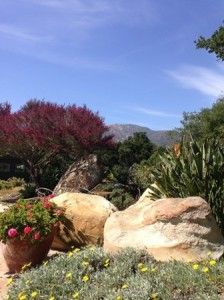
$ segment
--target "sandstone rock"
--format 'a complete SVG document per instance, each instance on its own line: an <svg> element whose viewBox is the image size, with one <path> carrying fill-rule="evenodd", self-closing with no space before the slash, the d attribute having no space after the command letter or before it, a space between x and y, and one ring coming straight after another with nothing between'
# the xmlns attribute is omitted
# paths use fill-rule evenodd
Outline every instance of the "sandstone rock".
<svg viewBox="0 0 224 300"><path fill-rule="evenodd" d="M116 207L107 200L101 196L78 193L65 193L56 197L51 200L55 203L61 208L65 209L65 213L66 219L65 225L61 225L57 233L53 242L52 249L61 250L68 250L72 245L76 247L84 246L90 244L99 245L103 245L103 233L104 225L106 220L111 214L117 210Z"/></svg>
<svg viewBox="0 0 224 300"><path fill-rule="evenodd" d="M59 181L53 192L56 196L57 195L67 192L79 192L83 190L89 190L96 186L97 184L101 182L103 175L103 171L97 160L97 155L90 155L87 157L82 159L77 162L73 163Z"/></svg>
<svg viewBox="0 0 224 300"><path fill-rule="evenodd" d="M151 191L148 187L140 197L138 200L139 201L137 202L148 201L148 203L152 203L153 201L151 198L150 193Z"/></svg>
<svg viewBox="0 0 224 300"><path fill-rule="evenodd" d="M104 249L109 252L115 252L122 248L129 247L140 249L144 249L158 260L165 261L172 259L187 261L194 261L203 259L208 257L208 252L211 252L213 258L219 258L224 252L224 240L218 228L209 206L206 201L199 197L190 197L186 198L165 198L152 202L146 198L123 211L116 212L107 219L104 229Z"/></svg>

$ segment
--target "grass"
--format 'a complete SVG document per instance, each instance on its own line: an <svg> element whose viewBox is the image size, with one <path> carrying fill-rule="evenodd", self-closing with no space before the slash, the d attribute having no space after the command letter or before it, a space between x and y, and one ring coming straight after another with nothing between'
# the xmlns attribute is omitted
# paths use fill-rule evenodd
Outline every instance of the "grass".
<svg viewBox="0 0 224 300"><path fill-rule="evenodd" d="M10 196L19 194L19 193L21 189L21 187L12 187L14 188L6 189L0 189L0 201L1 199L1 198L5 198L9 196L10 198Z"/></svg>
<svg viewBox="0 0 224 300"><path fill-rule="evenodd" d="M6 180L0 180L0 201L9 198L9 199L16 196L20 194L20 191L24 184L25 184L24 180L20 178L13 177Z"/></svg>
<svg viewBox="0 0 224 300"><path fill-rule="evenodd" d="M44 299L49 300L65 300L69 299L98 300L102 299L109 300L147 300L145 299L157 300L161 299L168 300L175 300L220 299L219 295L224 291L224 261L217 262L208 256L207 260L200 263L183 263L175 261L165 263L157 262L143 251L135 251L131 249L127 249L114 256L105 254L101 248L93 248L89 247L82 250L74 249L67 253L45 262L38 268L29 270L21 274L18 279L9 279L10 287L8 294L8 300Z"/></svg>

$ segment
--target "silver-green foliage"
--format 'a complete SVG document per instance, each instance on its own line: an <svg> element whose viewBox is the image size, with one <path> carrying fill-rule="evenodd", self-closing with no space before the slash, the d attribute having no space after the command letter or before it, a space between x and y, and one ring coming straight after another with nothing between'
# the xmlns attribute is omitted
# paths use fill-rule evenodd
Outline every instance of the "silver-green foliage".
<svg viewBox="0 0 224 300"><path fill-rule="evenodd" d="M150 178L152 185L150 185L152 198L157 199L165 196L168 197L176 197L199 196L203 198L209 203L219 225L224 230L224 178L224 146L218 141L212 140L208 140L202 143L198 143L192 139L186 141L184 139L180 145L180 154L174 152L173 149L167 150L164 154L160 155L160 163L152 168Z"/></svg>
<svg viewBox="0 0 224 300"><path fill-rule="evenodd" d="M217 263L216 266L211 267L208 262L209 273L203 273L203 263L198 270L194 270L191 263L187 264L175 261L167 263L157 262L151 257L144 252L127 249L114 256L106 254L99 248L93 249L87 248L79 252L69 252L69 254L60 255L48 262L48 264L26 272L13 282L8 293L8 300L20 299L17 295L23 295L28 299L32 299L32 293L36 292L35 299L46 299L65 300L69 299L90 300L122 300L135 300L158 299L169 300L174 299L179 300L190 299L219 299L218 295L219 289L223 288L223 275L224 266L222 262ZM84 275L89 280L83 281Z"/></svg>

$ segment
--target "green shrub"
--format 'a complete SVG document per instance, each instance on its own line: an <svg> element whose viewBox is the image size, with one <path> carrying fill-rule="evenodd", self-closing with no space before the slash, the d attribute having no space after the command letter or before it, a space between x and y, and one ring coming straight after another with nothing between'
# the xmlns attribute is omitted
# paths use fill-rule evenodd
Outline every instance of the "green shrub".
<svg viewBox="0 0 224 300"><path fill-rule="evenodd" d="M25 182L22 178L12 177L6 180L0 180L0 190L3 189L10 189L15 187L22 186L26 183Z"/></svg>
<svg viewBox="0 0 224 300"><path fill-rule="evenodd" d="M153 166L147 161L143 161L139 164L134 164L131 170L130 175L132 181L135 185L139 187L142 192L146 189L148 188L148 187L151 183L151 169L155 166Z"/></svg>
<svg viewBox="0 0 224 300"><path fill-rule="evenodd" d="M153 258L149 256L144 252L127 249L114 256L106 254L99 248L87 248L82 251L72 250L66 255L60 255L39 267L26 272L21 275L19 279L13 280L8 293L8 300L27 299L39 299L63 300L68 299L91 300L101 299L110 300L144 300L153 299L174 300L219 299L218 294L223 287L223 276L224 266L223 261L212 266L207 262L200 263L197 270L193 269L192 264L187 264L174 261L167 263L156 262Z"/></svg>
<svg viewBox="0 0 224 300"><path fill-rule="evenodd" d="M155 147L144 132L137 132L132 135L134 136L129 136L126 140L118 142L112 149L106 150L97 151L98 156L101 163L105 168L105 170L111 174L116 181L123 184L127 184L129 181L129 173L131 166L135 163L139 163L143 160L149 158L154 151Z"/></svg>
<svg viewBox="0 0 224 300"><path fill-rule="evenodd" d="M159 147L161 148L156 149L150 157L146 160L141 161L139 164L134 164L132 167L130 171L130 179L132 183L133 184L137 186L141 191L142 193L152 182L152 177L151 172L152 174L152 169L157 166L160 162L160 157L165 151L164 147Z"/></svg>
<svg viewBox="0 0 224 300"><path fill-rule="evenodd" d="M120 210L126 209L128 207L133 204L136 200L136 192L135 188L131 185L124 185L119 183L107 181L102 183L97 186L97 191L98 193L102 192L102 195L105 191L106 192L103 196L105 197Z"/></svg>
<svg viewBox="0 0 224 300"><path fill-rule="evenodd" d="M20 190L21 199L22 198L24 199L31 198L37 195L36 190L36 185L32 183L26 183L23 188L23 189Z"/></svg>
<svg viewBox="0 0 224 300"><path fill-rule="evenodd" d="M168 197L177 197L200 196L206 200L210 205L214 215L221 229L224 231L224 152L224 148L220 142L215 140L207 141L203 143L199 143L193 140L189 141L189 137L180 144L180 153L178 154L171 149L162 155L160 155L160 162L155 167L151 169L151 183L154 183L150 187L152 191L151 196L152 198L157 199L165 196Z"/></svg>
<svg viewBox="0 0 224 300"><path fill-rule="evenodd" d="M109 194L108 200L112 203L120 210L121 210L125 209L131 205L136 201L132 194L123 188L114 188L110 195Z"/></svg>
<svg viewBox="0 0 224 300"><path fill-rule="evenodd" d="M6 210L0 213L0 241L5 243L9 240L27 240L33 242L37 242L42 240L52 231L52 227L59 221L64 220L62 216L64 211L58 209L56 205L49 201L50 197L46 197L33 201L29 201L21 199L11 206Z"/></svg>

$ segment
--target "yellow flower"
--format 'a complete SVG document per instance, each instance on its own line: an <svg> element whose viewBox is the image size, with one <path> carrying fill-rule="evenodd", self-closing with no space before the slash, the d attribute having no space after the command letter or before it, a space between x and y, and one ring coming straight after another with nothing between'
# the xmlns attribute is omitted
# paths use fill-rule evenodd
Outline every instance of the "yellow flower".
<svg viewBox="0 0 224 300"><path fill-rule="evenodd" d="M11 277L7 279L7 286L11 284L13 282L13 278Z"/></svg>
<svg viewBox="0 0 224 300"><path fill-rule="evenodd" d="M56 297L52 296L48 299L51 300L55 300L55 298Z"/></svg>
<svg viewBox="0 0 224 300"><path fill-rule="evenodd" d="M197 264L195 264L191 267L195 270L198 270L199 269L199 265Z"/></svg>
<svg viewBox="0 0 224 300"><path fill-rule="evenodd" d="M215 266L217 262L215 261L217 260L210 260L209 264L212 266Z"/></svg>
<svg viewBox="0 0 224 300"><path fill-rule="evenodd" d="M157 267L153 267L155 268L151 268L151 272L156 272L157 271Z"/></svg>
<svg viewBox="0 0 224 300"><path fill-rule="evenodd" d="M75 292L73 295L73 299L78 299L79 297L79 292Z"/></svg>
<svg viewBox="0 0 224 300"><path fill-rule="evenodd" d="M208 267L203 267L202 270L202 272L206 273L210 271L209 270Z"/></svg>
<svg viewBox="0 0 224 300"><path fill-rule="evenodd" d="M144 267L139 270L143 273L144 273L148 271L148 268L146 267Z"/></svg>
<svg viewBox="0 0 224 300"><path fill-rule="evenodd" d="M21 294L21 292L18 296L18 300L26 300L27 298L26 294Z"/></svg>
<svg viewBox="0 0 224 300"><path fill-rule="evenodd" d="M82 281L85 282L89 281L89 276L88 275L84 275L82 278Z"/></svg>
<svg viewBox="0 0 224 300"><path fill-rule="evenodd" d="M72 257L73 256L73 252L70 251L67 253L68 257Z"/></svg>
<svg viewBox="0 0 224 300"><path fill-rule="evenodd" d="M129 287L128 284L124 284L122 287L122 289L125 289Z"/></svg>
<svg viewBox="0 0 224 300"><path fill-rule="evenodd" d="M123 299L122 296L118 296L114 299L117 300L122 300Z"/></svg>
<svg viewBox="0 0 224 300"><path fill-rule="evenodd" d="M138 266L138 268L143 268L144 266L144 264L143 263L139 263Z"/></svg>
<svg viewBox="0 0 224 300"><path fill-rule="evenodd" d="M106 259L104 263L104 267L107 267L105 268L109 267L110 263L110 259L108 259L110 258Z"/></svg>
<svg viewBox="0 0 224 300"><path fill-rule="evenodd" d="M150 299L154 300L158 299L157 296L158 298L158 293L152 293L150 297Z"/></svg>
<svg viewBox="0 0 224 300"><path fill-rule="evenodd" d="M81 252L80 251L80 249L78 248L76 248L72 251L75 253Z"/></svg>
<svg viewBox="0 0 224 300"><path fill-rule="evenodd" d="M39 294L35 291L31 293L31 297L34 298Z"/></svg>
<svg viewBox="0 0 224 300"><path fill-rule="evenodd" d="M70 272L66 274L66 278L69 279L73 278L72 277L72 273Z"/></svg>
<svg viewBox="0 0 224 300"><path fill-rule="evenodd" d="M85 267L89 265L89 262L87 261L83 261L82 264L83 267Z"/></svg>

